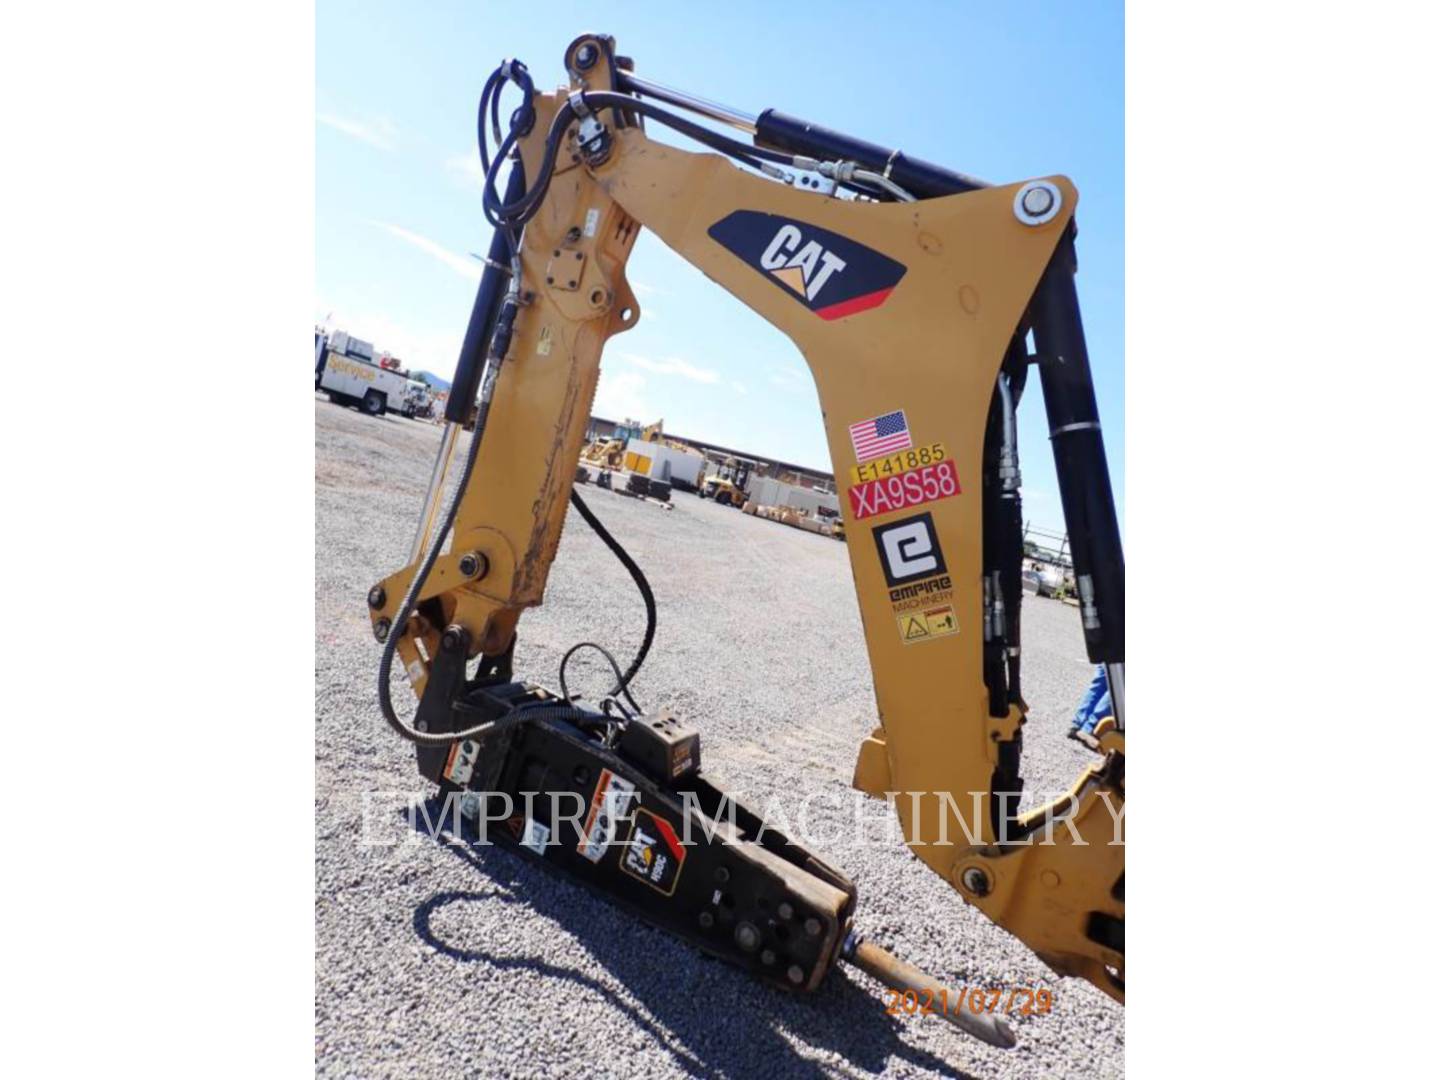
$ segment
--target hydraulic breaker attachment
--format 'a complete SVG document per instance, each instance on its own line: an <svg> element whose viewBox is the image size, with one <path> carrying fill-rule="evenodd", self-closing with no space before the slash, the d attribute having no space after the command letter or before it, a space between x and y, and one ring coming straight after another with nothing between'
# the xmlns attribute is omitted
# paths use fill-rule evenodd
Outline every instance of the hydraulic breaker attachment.
<svg viewBox="0 0 1440 1080"><path fill-rule="evenodd" d="M637 717L623 728L605 714L564 705L536 686L513 682L471 691L464 700L479 711L489 709L498 720L494 733L457 743L448 752L419 748L421 774L439 783L445 798L459 798L461 814L473 823L481 840L511 848L597 891L659 926L771 983L789 989L814 990L834 962L850 926L855 904L854 884L699 777L699 735L666 713Z"/></svg>
<svg viewBox="0 0 1440 1080"><path fill-rule="evenodd" d="M481 842L499 844L585 885L650 922L784 990L815 990L838 960L845 959L902 992L941 985L853 932L857 889L847 878L700 776L700 735L667 712L620 720L604 713L566 704L536 685L482 680L470 680L447 711L420 705L431 731L493 720L486 733L442 748L418 747L418 770L458 806ZM962 1013L946 1017L970 1034L999 1047L1015 1045L1002 1019ZM446 663L436 663L426 690L433 705L446 690Z"/></svg>

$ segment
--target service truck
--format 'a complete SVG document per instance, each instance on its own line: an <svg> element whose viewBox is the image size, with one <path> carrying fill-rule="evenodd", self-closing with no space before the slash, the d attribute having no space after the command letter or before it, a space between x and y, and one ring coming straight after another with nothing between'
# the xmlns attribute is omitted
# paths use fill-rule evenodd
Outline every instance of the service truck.
<svg viewBox="0 0 1440 1080"><path fill-rule="evenodd" d="M416 395L411 383L401 371L381 366L375 361L373 346L342 331L337 331L316 340L315 390L324 390L334 403L357 406L368 415L380 416L389 411L412 417L423 410L424 395Z"/></svg>

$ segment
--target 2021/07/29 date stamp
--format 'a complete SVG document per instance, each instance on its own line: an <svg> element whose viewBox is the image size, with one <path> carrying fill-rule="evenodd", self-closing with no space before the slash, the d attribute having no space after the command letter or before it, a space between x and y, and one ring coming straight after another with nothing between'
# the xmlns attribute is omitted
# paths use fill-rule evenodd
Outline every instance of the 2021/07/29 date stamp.
<svg viewBox="0 0 1440 1080"><path fill-rule="evenodd" d="M1008 988L960 988L954 995L947 989L921 991L884 989L887 1015L942 1015L967 1010L976 1015L997 1012L1021 1015L1047 1015L1055 1004L1052 991L1041 988L1032 989L1020 986Z"/></svg>

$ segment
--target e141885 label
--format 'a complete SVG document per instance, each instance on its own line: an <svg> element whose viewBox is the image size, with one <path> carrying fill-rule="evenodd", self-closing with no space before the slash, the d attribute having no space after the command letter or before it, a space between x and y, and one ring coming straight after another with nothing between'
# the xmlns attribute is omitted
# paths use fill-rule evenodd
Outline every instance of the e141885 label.
<svg viewBox="0 0 1440 1080"><path fill-rule="evenodd" d="M851 468L852 481L857 484L897 475L906 471L937 463L947 457L944 445L939 441L929 444L918 446L883 457L865 461Z"/></svg>

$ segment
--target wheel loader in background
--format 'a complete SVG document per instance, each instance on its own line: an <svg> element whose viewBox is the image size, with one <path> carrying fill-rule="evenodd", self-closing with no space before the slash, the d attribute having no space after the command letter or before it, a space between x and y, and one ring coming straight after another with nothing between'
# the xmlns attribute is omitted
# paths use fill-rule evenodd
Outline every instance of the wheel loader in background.
<svg viewBox="0 0 1440 1080"><path fill-rule="evenodd" d="M631 439L650 429L643 427L639 422L627 419L608 436L598 437L583 447L580 454L580 461L616 471L622 467L626 447Z"/></svg>
<svg viewBox="0 0 1440 1080"><path fill-rule="evenodd" d="M623 467L626 449L631 439L639 439L646 442L662 441L663 435L663 419L649 425L641 425L638 421L627 419L617 426L610 436L595 438L581 450L580 461L611 469L619 469Z"/></svg>
<svg viewBox="0 0 1440 1080"><path fill-rule="evenodd" d="M626 442L622 439L611 438L595 440L582 449L579 459L582 462L613 470L621 468Z"/></svg>
<svg viewBox="0 0 1440 1080"><path fill-rule="evenodd" d="M1075 286L1075 186L1059 175L996 186L771 109L755 117L640 77L609 36L583 34L564 51L565 86L542 94L522 62L507 59L485 82L479 110L484 212L495 230L449 399L447 441L479 392L478 421L455 495L440 513L448 456L443 444L408 563L371 588L367 604L381 652L378 692L386 723L417 747L418 767L477 829L774 986L815 991L838 960L850 961L893 987L938 999L945 987L856 933L857 887L846 875L708 782L700 767L703 717L638 706L632 684L655 640L656 604L642 571L572 488L605 341L636 326L642 312L624 267L643 228L790 337L805 356L819 392L876 695L879 724L858 750L854 786L893 803L911 852L979 911L1025 943L1057 973L1083 979L1124 1000L1124 563ZM1090 661L1107 667L1117 720L1065 798L1021 811L1024 702L1020 638L1022 531L1015 409L1033 376L1044 399ZM647 631L624 670L601 645L583 641L564 656L555 690L515 675L520 614L541 602L569 504L618 556L646 600ZM610 657L615 685L595 703L571 694L565 666L582 646ZM1015 1042L1001 1015L958 1007L942 1014L972 1035L1002 1047ZM401 719L391 696L396 657L419 702L412 720ZM660 126L710 150L697 154L649 137ZM963 834L948 809L975 807ZM572 818L555 810L560 795L584 808ZM750 136L748 143L699 121L707 120ZM505 88L518 89L518 105L500 108Z"/></svg>

